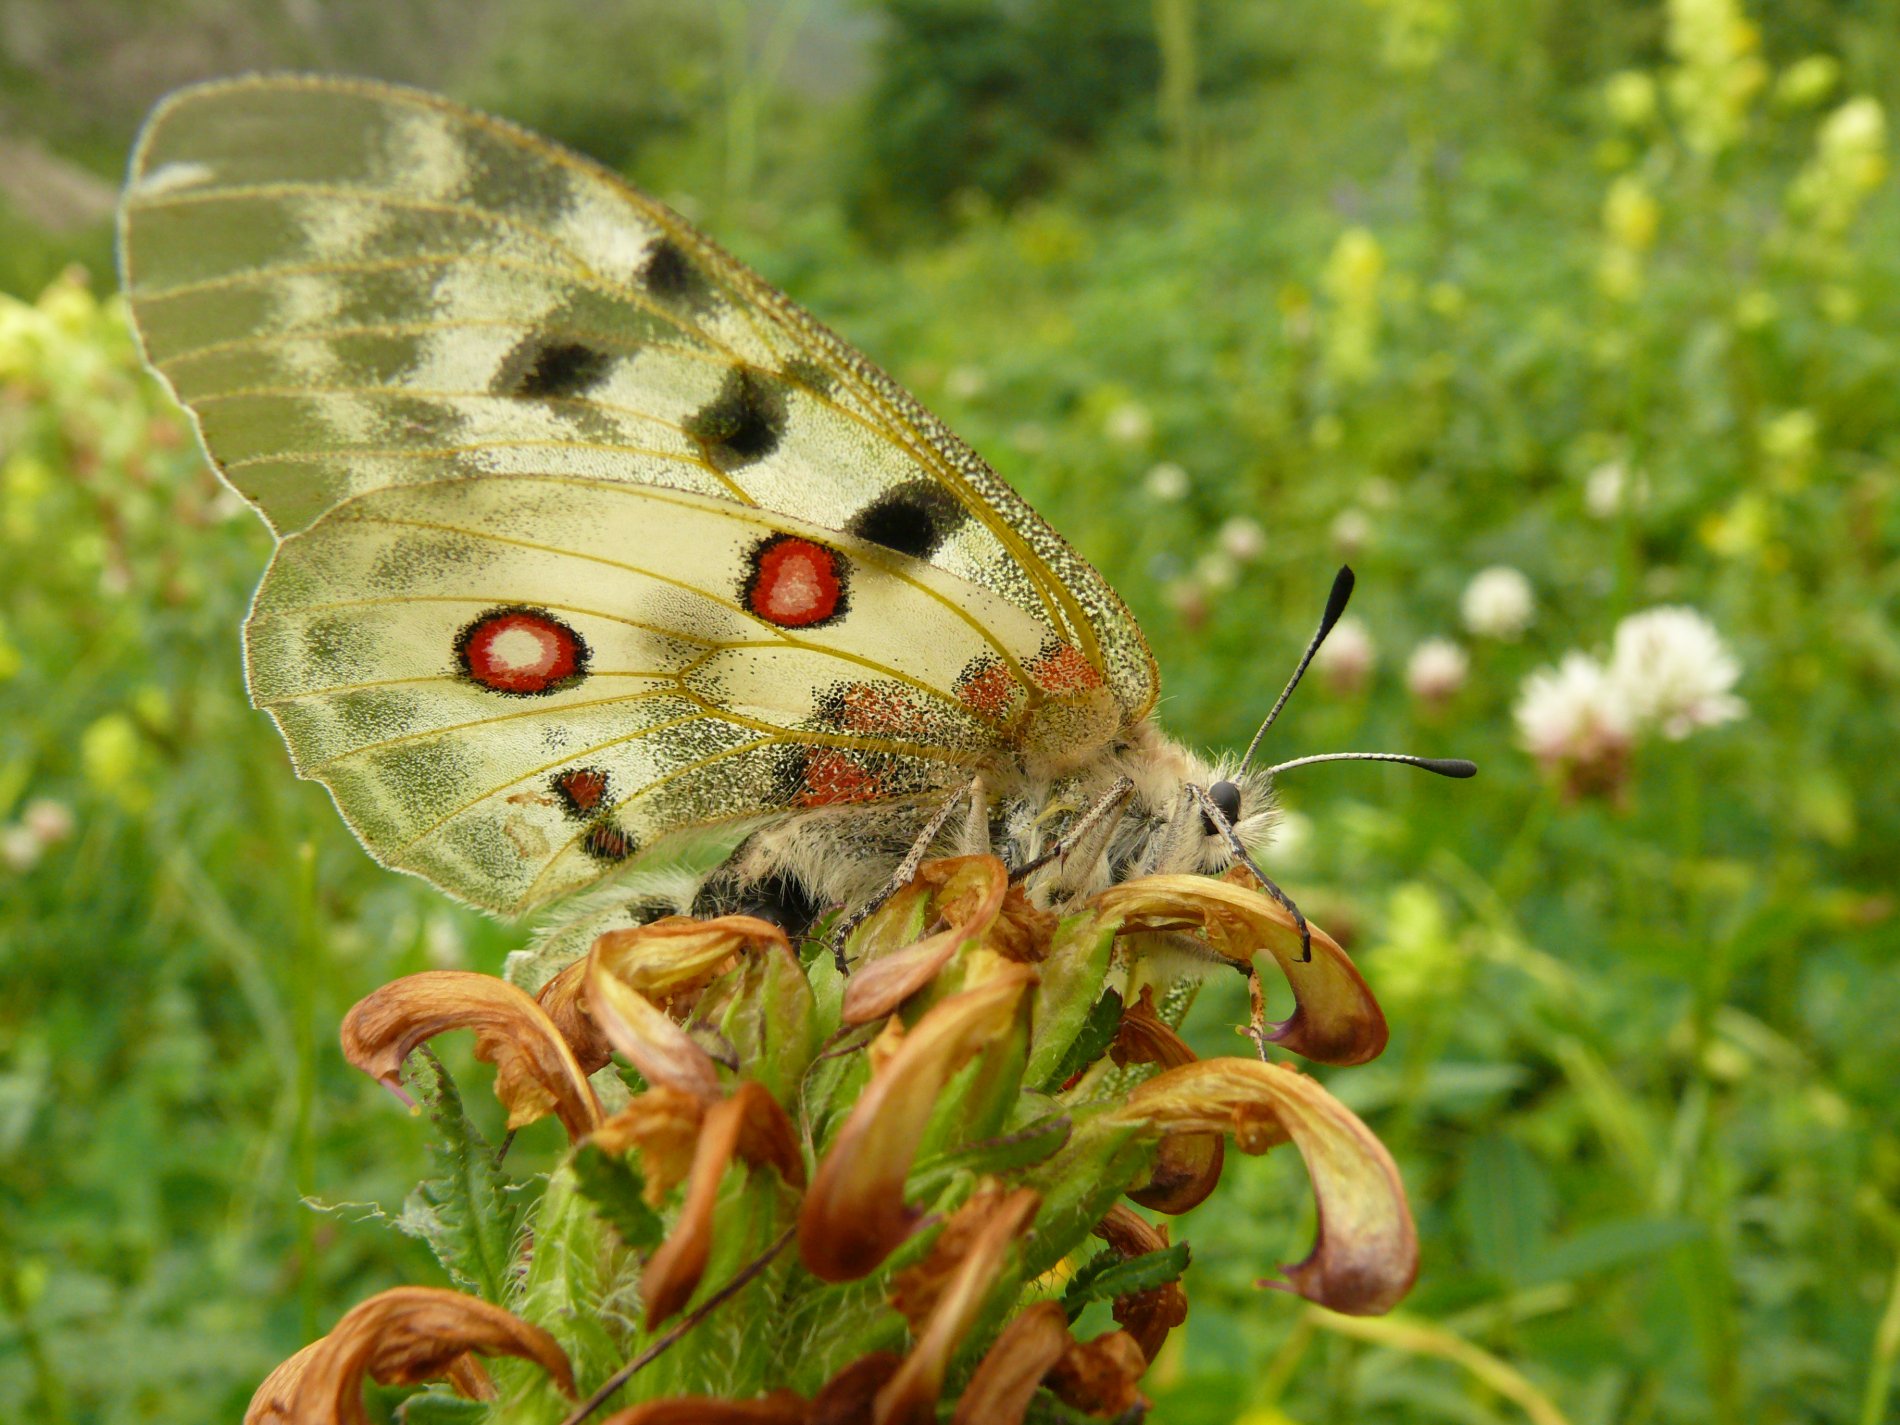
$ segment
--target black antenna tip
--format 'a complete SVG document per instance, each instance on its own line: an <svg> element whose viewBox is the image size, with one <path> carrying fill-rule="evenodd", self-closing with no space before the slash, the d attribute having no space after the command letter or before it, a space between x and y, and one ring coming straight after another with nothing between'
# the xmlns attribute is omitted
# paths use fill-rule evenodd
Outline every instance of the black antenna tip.
<svg viewBox="0 0 1900 1425"><path fill-rule="evenodd" d="M1465 779L1476 775L1478 768L1474 762L1463 759L1418 758L1416 765L1426 770L1448 778Z"/></svg>
<svg viewBox="0 0 1900 1425"><path fill-rule="evenodd" d="M1343 614L1355 586L1356 578L1350 566L1342 565L1335 576L1322 619L1319 634L1322 639Z"/></svg>

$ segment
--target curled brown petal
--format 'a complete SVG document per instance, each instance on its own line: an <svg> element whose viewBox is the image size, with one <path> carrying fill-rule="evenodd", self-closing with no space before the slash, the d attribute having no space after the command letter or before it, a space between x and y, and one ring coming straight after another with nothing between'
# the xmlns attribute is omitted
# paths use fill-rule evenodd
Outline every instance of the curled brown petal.
<svg viewBox="0 0 1900 1425"><path fill-rule="evenodd" d="M1384 1016L1360 973L1337 943L1317 927L1311 927L1312 960L1302 963L1300 937L1290 914L1251 884L1194 875L1160 875L1121 883L1093 896L1091 906L1118 921L1122 932L1170 931L1194 934L1223 958L1247 966L1262 947L1274 955L1292 990L1296 1004L1293 1015L1273 1028L1268 1039L1315 1062L1344 1065L1363 1063L1381 1054L1389 1036Z"/></svg>
<svg viewBox="0 0 1900 1425"><path fill-rule="evenodd" d="M549 1333L481 1299L437 1288L401 1287L377 1294L346 1313L329 1334L280 1365L255 1393L244 1420L249 1425L368 1425L361 1393L366 1376L382 1384L411 1384L458 1375L470 1379L462 1367L468 1353L517 1356L537 1362L566 1396L574 1397L574 1382L567 1356Z"/></svg>
<svg viewBox="0 0 1900 1425"><path fill-rule="evenodd" d="M588 1012L616 1051L626 1056L650 1084L688 1093L710 1103L722 1096L714 1060L648 997L619 980L605 962L590 955L586 985Z"/></svg>
<svg viewBox="0 0 1900 1425"><path fill-rule="evenodd" d="M661 1000L696 991L732 965L738 956L774 946L790 954L788 938L779 926L755 917L734 915L703 919L673 915L636 927L611 930L594 940L589 956L602 963L617 979L651 998Z"/></svg>
<svg viewBox="0 0 1900 1425"><path fill-rule="evenodd" d="M603 1121L590 1140L608 1154L619 1155L636 1148L640 1151L645 1181L643 1196L655 1207L689 1172L705 1111L705 1103L695 1095L664 1088L651 1088L634 1096L622 1110Z"/></svg>
<svg viewBox="0 0 1900 1425"><path fill-rule="evenodd" d="M386 985L359 1001L342 1021L341 1046L348 1061L400 1092L400 1066L416 1046L440 1033L465 1028L476 1030L476 1057L497 1066L495 1093L509 1111L508 1126L515 1129L553 1111L575 1141L599 1124L601 1109L567 1042L545 1012L524 991L498 978L469 972L435 971L410 975Z"/></svg>
<svg viewBox="0 0 1900 1425"><path fill-rule="evenodd" d="M993 855L932 861L922 866L910 889L925 897L934 897L937 915L948 923L947 927L904 948L863 960L847 982L842 1009L843 1025L865 1024L894 1012L903 1001L929 983L968 940L987 935L997 923L1009 888L1007 868ZM914 895L879 912L907 923L918 897Z"/></svg>
<svg viewBox="0 0 1900 1425"><path fill-rule="evenodd" d="M591 961L584 955L555 975L538 992L536 999L567 1043L584 1073L590 1075L610 1063L613 1048L586 1009L586 978Z"/></svg>
<svg viewBox="0 0 1900 1425"><path fill-rule="evenodd" d="M1009 1031L1036 972L1025 966L1012 965L935 1005L903 1036L887 1060L880 1063L823 1157L802 1208L799 1223L800 1252L806 1267L822 1280L838 1282L856 1279L871 1271L910 1233L914 1215L903 1199L904 1185L928 1121L949 1078L977 1052Z"/></svg>
<svg viewBox="0 0 1900 1425"><path fill-rule="evenodd" d="M684 1307L698 1286L710 1254L714 1210L724 1169L736 1151L755 1161L772 1163L788 1181L802 1182L803 1168L790 1123L781 1107L761 1085L750 1081L740 1083L731 1096L707 1108L697 1140L686 1199L671 1231L649 1260L641 1278L641 1294L647 1305L646 1324L649 1330Z"/></svg>
<svg viewBox="0 0 1900 1425"><path fill-rule="evenodd" d="M901 1358L892 1352L876 1351L861 1357L845 1366L827 1382L809 1406L804 1425L863 1425L870 1417L876 1395L901 1366Z"/></svg>
<svg viewBox="0 0 1900 1425"><path fill-rule="evenodd" d="M1009 1251L1031 1222L1041 1199L1035 1191L1024 1187L989 1205L986 1219L968 1241L967 1248L945 1282L916 1338L914 1347L887 1384L876 1394L872 1425L932 1425L945 1374L955 1350L975 1322L989 1294L1003 1273Z"/></svg>
<svg viewBox="0 0 1900 1425"><path fill-rule="evenodd" d="M1154 1361L1170 1330L1186 1321L1188 1300L1179 1279L1153 1288L1116 1297L1111 1305L1114 1320L1129 1332L1150 1364ZM1093 1230L1124 1260L1162 1250L1170 1244L1166 1226L1155 1226L1118 1203Z"/></svg>
<svg viewBox="0 0 1900 1425"><path fill-rule="evenodd" d="M701 1396L684 1396L654 1400L619 1411L603 1420L600 1425L805 1425L806 1403L792 1391L780 1390L759 1399L743 1401Z"/></svg>
<svg viewBox="0 0 1900 1425"><path fill-rule="evenodd" d="M1138 1383L1149 1363L1136 1342L1126 1331L1114 1331L1085 1342L1070 1342L1046 1380L1051 1390L1065 1403L1092 1414L1109 1417L1121 1415L1139 1401Z"/></svg>
<svg viewBox="0 0 1900 1425"><path fill-rule="evenodd" d="M1071 1341L1064 1309L1056 1302L1044 1300L1025 1309L1004 1330L981 1359L958 1403L951 1425L1019 1425L1043 1378L1063 1357Z"/></svg>
<svg viewBox="0 0 1900 1425"><path fill-rule="evenodd" d="M996 1215L1009 1215L1025 1221L1036 1205L1036 1193L1025 1188L1013 1192L997 1184L981 1187L946 1219L924 1258L895 1275L889 1289L890 1305L906 1319L914 1334L919 1334L959 1267Z"/></svg>
<svg viewBox="0 0 1900 1425"><path fill-rule="evenodd" d="M1286 1066L1242 1058L1217 1058L1168 1070L1136 1088L1114 1117L1159 1131L1233 1131L1241 1148L1273 1139L1283 1128L1306 1160L1319 1208L1319 1238L1306 1260L1283 1268L1295 1292L1345 1314L1376 1314L1390 1309L1407 1293L1417 1273L1418 1255L1416 1232L1395 1163L1371 1130L1315 1080Z"/></svg>
<svg viewBox="0 0 1900 1425"><path fill-rule="evenodd" d="M1153 1210L1179 1215L1204 1201L1218 1184L1224 1161L1223 1135L1175 1133L1162 1138L1148 1183L1127 1195L1136 1202ZM1125 1009L1109 1053L1116 1064L1152 1063L1168 1069L1196 1061L1195 1055L1168 1024L1154 1012L1152 987L1143 986L1135 1004Z"/></svg>

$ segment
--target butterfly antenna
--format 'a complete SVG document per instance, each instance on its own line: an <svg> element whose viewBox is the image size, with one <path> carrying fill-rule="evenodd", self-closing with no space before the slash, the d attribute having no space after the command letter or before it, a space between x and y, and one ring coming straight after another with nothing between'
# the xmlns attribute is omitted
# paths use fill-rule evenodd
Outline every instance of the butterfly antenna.
<svg viewBox="0 0 1900 1425"><path fill-rule="evenodd" d="M1275 765L1266 770L1269 775L1276 776L1281 772L1317 763L1344 761L1373 761L1392 762L1413 766L1444 777L1462 779L1474 776L1478 770L1476 764L1466 759L1429 758L1403 754L1375 752L1346 752L1305 756Z"/></svg>
<svg viewBox="0 0 1900 1425"><path fill-rule="evenodd" d="M1242 769L1250 764L1253 755L1262 738L1274 722L1303 676L1319 649L1344 612L1355 585L1355 576L1350 567L1342 565L1335 577L1320 623L1292 675L1249 744L1241 762Z"/></svg>
<svg viewBox="0 0 1900 1425"><path fill-rule="evenodd" d="M1303 913L1294 901L1261 870L1234 829L1228 817L1204 788L1190 785L1187 792L1198 803L1205 822L1223 839L1232 855L1259 883L1263 891L1291 915L1301 942L1301 964L1311 961L1311 928Z"/></svg>

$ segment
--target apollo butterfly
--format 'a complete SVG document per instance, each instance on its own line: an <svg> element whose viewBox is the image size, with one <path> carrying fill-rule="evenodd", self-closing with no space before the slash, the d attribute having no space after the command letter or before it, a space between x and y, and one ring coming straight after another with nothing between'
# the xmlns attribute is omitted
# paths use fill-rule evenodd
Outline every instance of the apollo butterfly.
<svg viewBox="0 0 1900 1425"><path fill-rule="evenodd" d="M1167 738L1152 719L1158 680L1148 645L1116 592L975 454L885 374L671 211L597 166L503 122L419 92L335 78L256 77L194 87L164 101L141 134L122 208L122 274L147 360L192 412L211 460L279 538L245 629L250 696L279 726L301 775L323 782L371 855L491 911L512 915L601 883L591 920L656 913L646 870L690 832L723 829L733 849L680 908L750 908L802 926L827 904L870 905L929 850L999 850L1044 904L1144 871L1221 871L1269 829L1272 770L1199 756ZM1470 764L1399 758L1459 776ZM1343 570L1321 636L1351 587Z"/></svg>

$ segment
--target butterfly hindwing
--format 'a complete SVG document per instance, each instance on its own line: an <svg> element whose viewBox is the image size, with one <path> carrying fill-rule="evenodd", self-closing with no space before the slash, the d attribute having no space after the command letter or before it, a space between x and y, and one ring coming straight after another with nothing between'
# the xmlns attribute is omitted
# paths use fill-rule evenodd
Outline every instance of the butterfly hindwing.
<svg viewBox="0 0 1900 1425"><path fill-rule="evenodd" d="M141 137L123 210L124 277L148 358L194 413L213 460L284 539L249 632L254 698L278 718L305 774L325 779L370 849L481 903L514 908L581 883L669 826L834 800L907 795L1035 735L1037 707L1094 687L1131 719L1154 702L1154 666L1139 631L1111 588L977 457L888 377L670 211L591 164L506 124L417 92L342 79L243 79L187 90L162 104ZM807 592L797 540L849 555L848 617L759 627L734 576ZM543 647L557 676L535 690L480 684L468 660ZM918 681L906 698L869 698L819 717L815 702L892 670ZM875 778L855 737L883 716L886 747ZM765 573L749 565L772 538L795 541ZM835 743L830 761L785 746L792 736ZM611 828L588 808L632 798ZM1069 736L1062 718L1042 719L1043 741ZM561 789L539 784L565 767L579 770ZM600 743L599 768L568 755Z"/></svg>
<svg viewBox="0 0 1900 1425"><path fill-rule="evenodd" d="M252 697L278 721L302 774L328 784L356 832L383 859L499 911L517 911L588 882L677 827L925 793L965 781L1024 708L1013 694L1047 653L1045 628L996 596L882 547L709 497L603 481L486 475L380 490L352 499L282 543L255 602L246 636Z"/></svg>

